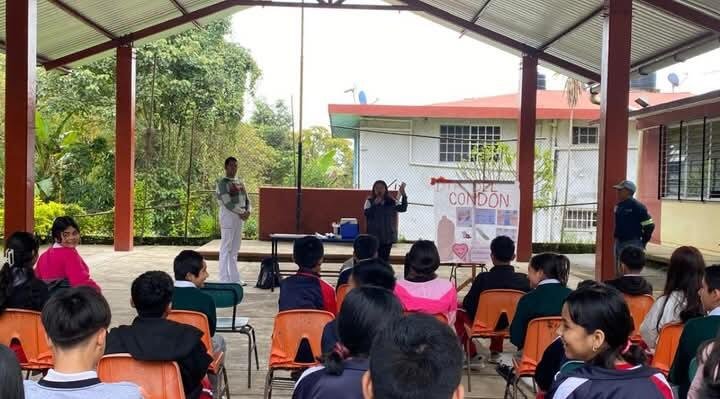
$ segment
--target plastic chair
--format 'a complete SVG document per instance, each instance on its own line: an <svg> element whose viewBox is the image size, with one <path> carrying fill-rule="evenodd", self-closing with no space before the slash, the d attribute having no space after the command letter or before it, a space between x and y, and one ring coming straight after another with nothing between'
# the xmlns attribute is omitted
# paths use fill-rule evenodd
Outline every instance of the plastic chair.
<svg viewBox="0 0 720 399"><path fill-rule="evenodd" d="M655 299L650 295L644 294L646 295L638 295L634 296L628 295L624 295L625 300L628 305L634 324L634 328L630 338L633 343L637 343L643 340L637 331L640 325L641 325L650 309L654 303Z"/></svg>
<svg viewBox="0 0 720 399"><path fill-rule="evenodd" d="M326 324L334 319L333 313L319 310L290 310L277 313L275 318L272 336L269 362L264 391L264 397L270 399L274 381L294 382L293 378L276 378L273 373L278 370L299 370L318 365L318 360L306 363L296 361L300 346L303 340L308 342L314 360L322 355L321 344L322 333Z"/></svg>
<svg viewBox="0 0 720 399"><path fill-rule="evenodd" d="M249 323L249 317L237 317L237 307L242 301L244 294L243 288L240 284L232 283L210 283L206 282L204 286L201 290L214 298L216 308L232 308L232 317L218 317L216 321L216 332L225 333L239 333L247 336L248 340L248 374L247 378L248 388L251 388L252 351L254 351L256 367L259 371L259 362L257 348L257 343L254 329Z"/></svg>
<svg viewBox="0 0 720 399"><path fill-rule="evenodd" d="M225 394L228 399L230 398L230 393L228 381L227 371L223 363L225 352L214 352L212 345L208 320L206 314L194 311L180 310L171 310L166 319L181 323L191 325L203 332L202 341L206 348L209 354L213 360L208 369L210 373L218 376L222 376L223 384L217 388L217 391Z"/></svg>
<svg viewBox="0 0 720 399"><path fill-rule="evenodd" d="M348 284L343 284L339 286L338 285L336 292L336 300L338 312L341 308L342 302L344 301L345 297L350 290L351 290L351 286Z"/></svg>
<svg viewBox="0 0 720 399"><path fill-rule="evenodd" d="M145 361L134 360L129 354L114 354L105 356L99 361L97 372L100 380L107 383L124 382L133 382L141 388L144 399L184 399L185 395L179 368L175 362Z"/></svg>
<svg viewBox="0 0 720 399"><path fill-rule="evenodd" d="M557 330L562 322L562 317L543 317L532 319L529 323L523 346L522 357L520 360L513 358L513 366L515 373L514 381L512 381L513 393L512 397L517 397L518 385L522 377L530 377L534 376L537 366L547 348L557 336ZM511 384L509 380L506 389L506 397Z"/></svg>
<svg viewBox="0 0 720 399"><path fill-rule="evenodd" d="M475 317L472 326L465 325L468 338L465 349L468 386L468 391L471 391L470 372L470 345L473 339L478 338L485 338L502 337L503 340L509 336L509 326L512 322L519 300L526 292L515 290L499 289L501 290L487 290L482 292L479 298ZM507 317L508 323L508 328L496 331L495 327L500 320L503 314Z"/></svg>
<svg viewBox="0 0 720 399"><path fill-rule="evenodd" d="M0 343L8 347L13 340L17 340L21 345L28 361L21 363L22 370L43 371L48 370L53 367L53 355L48 345L46 333L42 324L40 312L17 309L7 309L0 314Z"/></svg>
<svg viewBox="0 0 720 399"><path fill-rule="evenodd" d="M682 323L673 323L663 326L661 329L652 362L651 366L661 371L666 376L667 376L672 365L684 326Z"/></svg>

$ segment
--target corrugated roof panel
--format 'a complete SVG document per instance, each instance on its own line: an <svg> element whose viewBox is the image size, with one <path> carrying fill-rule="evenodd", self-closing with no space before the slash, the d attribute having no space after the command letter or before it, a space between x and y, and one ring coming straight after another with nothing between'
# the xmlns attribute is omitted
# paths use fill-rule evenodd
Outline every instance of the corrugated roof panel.
<svg viewBox="0 0 720 399"><path fill-rule="evenodd" d="M599 72L601 62L603 19L599 17L592 19L558 41L545 51L546 52L577 64L595 72Z"/></svg>
<svg viewBox="0 0 720 399"><path fill-rule="evenodd" d="M534 47L538 47L548 41L591 13L599 7L596 0L575 0L572 7L568 7L565 0L552 0L529 2L522 0L492 0L482 14L478 23L485 26L524 42ZM524 10L519 14L517 10Z"/></svg>
<svg viewBox="0 0 720 399"><path fill-rule="evenodd" d="M215 4L222 2L218 0L177 0L186 10L190 12Z"/></svg>
<svg viewBox="0 0 720 399"><path fill-rule="evenodd" d="M138 30L181 15L170 0L159 1L139 0L92 0L94 1L72 2L74 8L116 36L123 36Z"/></svg>
<svg viewBox="0 0 720 399"><path fill-rule="evenodd" d="M6 13L5 12L5 1L1 2L0 3L0 38L4 43L5 39L6 30L5 17Z"/></svg>
<svg viewBox="0 0 720 399"><path fill-rule="evenodd" d="M432 6L439 8L456 16L465 19L466 21L470 21L481 7L484 1L480 0L472 0L468 1L462 0L424 0L423 2Z"/></svg>
<svg viewBox="0 0 720 399"><path fill-rule="evenodd" d="M720 0L675 0L681 2L717 17L720 17Z"/></svg>
<svg viewBox="0 0 720 399"><path fill-rule="evenodd" d="M38 17L37 21L38 31L37 42L38 52L51 59L63 56L83 48L98 44L108 40L105 36L81 22L64 11L45 1L40 1L37 5Z"/></svg>

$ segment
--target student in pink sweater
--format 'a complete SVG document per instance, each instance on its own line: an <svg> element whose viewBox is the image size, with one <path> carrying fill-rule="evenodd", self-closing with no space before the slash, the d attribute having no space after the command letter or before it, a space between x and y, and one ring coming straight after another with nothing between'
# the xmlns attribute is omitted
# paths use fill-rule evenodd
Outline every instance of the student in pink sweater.
<svg viewBox="0 0 720 399"><path fill-rule="evenodd" d="M89 268L80 255L76 248L80 241L80 231L76 222L69 216L55 218L51 231L54 244L39 257L35 270L37 277L46 282L61 280L66 280L71 287L80 286L89 286L100 292L100 288L95 281L90 278Z"/></svg>
<svg viewBox="0 0 720 399"><path fill-rule="evenodd" d="M407 312L420 312L430 314L443 314L452 326L455 320L457 307L457 293L453 284L448 280L437 276L436 272L440 264L438 249L432 241L420 240L413 245L405 260L407 273L404 279L398 280L394 291Z"/></svg>

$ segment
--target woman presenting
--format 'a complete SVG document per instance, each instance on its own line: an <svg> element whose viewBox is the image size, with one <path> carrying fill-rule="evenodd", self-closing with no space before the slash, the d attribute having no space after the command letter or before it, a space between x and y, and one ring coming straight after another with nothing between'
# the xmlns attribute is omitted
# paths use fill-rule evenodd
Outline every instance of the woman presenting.
<svg viewBox="0 0 720 399"><path fill-rule="evenodd" d="M399 188L399 195L397 199L392 198L389 194L386 182L379 180L374 183L371 196L365 201L364 212L367 222L367 233L376 237L379 242L378 257L388 262L393 242L397 242L398 234L397 230L398 222L398 212L406 212L408 204L405 190L406 184L402 183Z"/></svg>

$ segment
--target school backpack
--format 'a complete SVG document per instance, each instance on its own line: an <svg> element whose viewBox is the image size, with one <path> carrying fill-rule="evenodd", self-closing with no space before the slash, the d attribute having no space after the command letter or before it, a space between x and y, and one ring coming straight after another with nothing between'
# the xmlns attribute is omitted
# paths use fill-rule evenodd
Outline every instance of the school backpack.
<svg viewBox="0 0 720 399"><path fill-rule="evenodd" d="M280 280L279 275L274 273L275 270L279 270L279 266L277 262L271 257L267 257L262 260L259 274L257 279L256 288L265 289L269 289L280 286Z"/></svg>

